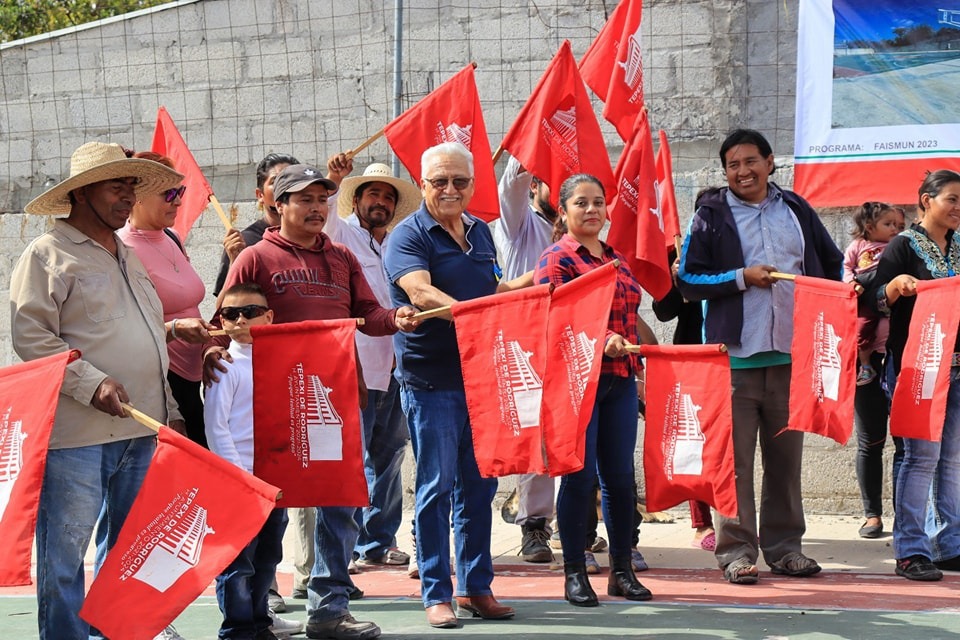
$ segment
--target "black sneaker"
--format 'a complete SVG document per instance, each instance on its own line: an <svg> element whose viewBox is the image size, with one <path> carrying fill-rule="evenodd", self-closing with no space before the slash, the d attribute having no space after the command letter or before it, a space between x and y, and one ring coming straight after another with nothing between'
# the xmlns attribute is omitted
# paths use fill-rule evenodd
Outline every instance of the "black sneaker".
<svg viewBox="0 0 960 640"><path fill-rule="evenodd" d="M960 555L955 557L932 562L936 567L943 571L960 572Z"/></svg>
<svg viewBox="0 0 960 640"><path fill-rule="evenodd" d="M943 575L941 571L926 557L921 555L914 555L914 556L896 561L896 574L911 580L920 581L938 581L942 579Z"/></svg>
<svg viewBox="0 0 960 640"><path fill-rule="evenodd" d="M549 545L550 534L546 528L546 518L532 518L522 525L523 537L519 554L525 562L543 563L553 561L553 553Z"/></svg>
<svg viewBox="0 0 960 640"><path fill-rule="evenodd" d="M308 621L306 628L306 637L313 639L346 640L371 640L381 635L381 630L377 625L371 622L361 622L354 619L352 615L348 613L341 617L322 621Z"/></svg>

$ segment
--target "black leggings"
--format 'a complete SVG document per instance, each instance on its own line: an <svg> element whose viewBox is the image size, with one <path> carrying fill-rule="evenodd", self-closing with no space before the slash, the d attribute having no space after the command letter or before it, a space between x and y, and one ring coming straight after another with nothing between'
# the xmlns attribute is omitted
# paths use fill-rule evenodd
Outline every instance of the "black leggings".
<svg viewBox="0 0 960 640"><path fill-rule="evenodd" d="M883 450L886 442L888 418L888 400L881 387L881 376L877 375L870 383L856 388L854 405L857 440L856 469L864 510L865 517L881 517L883 512L882 498L883 488ZM871 366L879 373L883 371L883 353L875 352L870 355Z"/></svg>
<svg viewBox="0 0 960 640"><path fill-rule="evenodd" d="M190 440L208 449L205 433L203 414L203 404L200 393L201 381L188 381L172 371L168 371L167 377L174 399L177 403L186 425L187 434Z"/></svg>

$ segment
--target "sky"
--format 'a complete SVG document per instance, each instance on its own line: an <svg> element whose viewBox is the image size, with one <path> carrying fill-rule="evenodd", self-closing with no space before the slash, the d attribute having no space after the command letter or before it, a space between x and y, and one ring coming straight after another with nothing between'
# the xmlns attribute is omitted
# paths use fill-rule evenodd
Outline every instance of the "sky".
<svg viewBox="0 0 960 640"><path fill-rule="evenodd" d="M894 37L892 29L896 27L908 27L926 23L936 30L945 25L938 24L939 9L943 8L960 10L960 1L954 0L833 0L833 4L836 21L836 39L840 41L854 39L881 40Z"/></svg>

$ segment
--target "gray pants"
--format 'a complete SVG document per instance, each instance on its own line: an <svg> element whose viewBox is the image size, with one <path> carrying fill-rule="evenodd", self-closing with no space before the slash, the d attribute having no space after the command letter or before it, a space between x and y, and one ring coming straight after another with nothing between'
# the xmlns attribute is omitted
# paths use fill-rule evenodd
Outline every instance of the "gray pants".
<svg viewBox="0 0 960 640"><path fill-rule="evenodd" d="M717 543L715 555L721 569L741 556L756 564L760 548L767 564L777 561L789 552L801 552L801 540L805 531L801 487L803 432L782 431L787 424L791 365L780 365L763 368L732 370L733 445L735 464L738 517L734 519L718 516L716 524ZM754 463L758 434L761 448L762 482L759 511L759 545L754 484Z"/></svg>

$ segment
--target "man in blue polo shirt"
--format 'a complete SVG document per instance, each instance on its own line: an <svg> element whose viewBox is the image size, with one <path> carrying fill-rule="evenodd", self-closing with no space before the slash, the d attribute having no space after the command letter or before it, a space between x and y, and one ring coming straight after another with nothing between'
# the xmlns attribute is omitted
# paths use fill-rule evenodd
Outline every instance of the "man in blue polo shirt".
<svg viewBox="0 0 960 640"><path fill-rule="evenodd" d="M490 547L492 519L491 505L498 481L480 477L473 449L454 325L448 317L424 321L415 331L394 340L402 406L407 417L416 464L416 551L427 622L438 629L459 626L452 607L453 589L448 563L451 503L455 504L453 524L456 544L457 602L460 608L485 619L502 619L514 616L514 610L497 602L491 591L493 569ZM465 211L475 189L472 154L459 143L444 143L426 150L422 157L421 185L424 201L419 210L398 224L385 251L384 264L390 283L392 300L428 310L522 285L520 281L498 285L499 272L493 240L486 223Z"/></svg>

